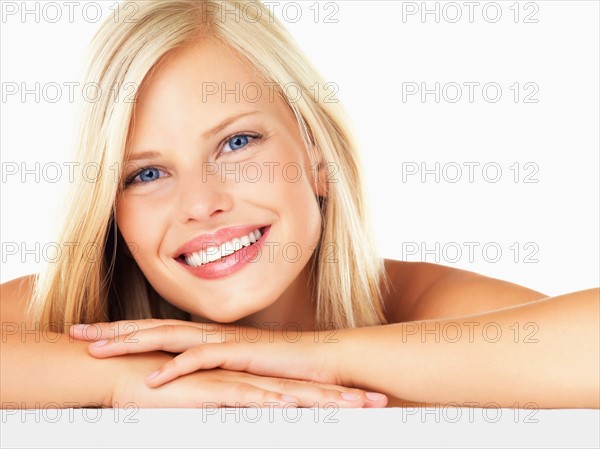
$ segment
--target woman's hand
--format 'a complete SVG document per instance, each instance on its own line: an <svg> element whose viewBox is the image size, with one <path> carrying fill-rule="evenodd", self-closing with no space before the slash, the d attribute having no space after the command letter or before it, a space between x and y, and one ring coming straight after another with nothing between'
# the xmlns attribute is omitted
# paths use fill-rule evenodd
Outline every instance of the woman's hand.
<svg viewBox="0 0 600 449"><path fill-rule="evenodd" d="M219 368L281 378L296 379L335 385L343 384L337 364L335 331L304 332L294 329L284 331L227 325L196 323L184 321L149 319L151 320L123 321L71 327L71 335L75 338L94 342L89 347L89 353L98 358L160 350L179 354L146 377L146 384L151 387L157 387L184 375L200 370ZM379 405L385 396L378 393L368 393L370 400Z"/></svg>
<svg viewBox="0 0 600 449"><path fill-rule="evenodd" d="M172 359L170 355L159 352L133 355L124 359L123 369L114 388L111 402L113 407L123 407L129 403L141 408L164 408L185 407L189 408L226 407L335 407L346 408L369 407L383 407L388 403L385 396L377 401L369 400L361 390L294 380L259 376L247 373L217 369L204 370L184 375L162 386L151 388L144 383L144 377L147 372Z"/></svg>

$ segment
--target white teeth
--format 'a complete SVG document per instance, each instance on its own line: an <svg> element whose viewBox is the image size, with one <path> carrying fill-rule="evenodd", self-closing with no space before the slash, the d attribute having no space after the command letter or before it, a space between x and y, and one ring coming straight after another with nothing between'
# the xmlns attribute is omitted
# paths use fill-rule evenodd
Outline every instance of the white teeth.
<svg viewBox="0 0 600 449"><path fill-rule="evenodd" d="M233 245L231 242L226 242L222 244L220 248L221 257L224 257L228 255L233 254L234 250Z"/></svg>
<svg viewBox="0 0 600 449"><path fill-rule="evenodd" d="M236 238L234 238L232 242L234 252L235 251L237 251L243 247L243 246L240 239Z"/></svg>
<svg viewBox="0 0 600 449"><path fill-rule="evenodd" d="M212 262L217 260L221 258L220 252L218 251L214 251L216 252L207 255L207 260L208 262Z"/></svg>
<svg viewBox="0 0 600 449"><path fill-rule="evenodd" d="M190 257L193 263L197 265L201 264L201 256L197 253L195 253L190 256Z"/></svg>
<svg viewBox="0 0 600 449"><path fill-rule="evenodd" d="M200 251L191 254L184 257L186 263L194 268L217 260L230 255L241 249L250 245L260 239L262 233L257 229L239 238L235 238L228 242L221 244L220 247L210 247L205 251Z"/></svg>

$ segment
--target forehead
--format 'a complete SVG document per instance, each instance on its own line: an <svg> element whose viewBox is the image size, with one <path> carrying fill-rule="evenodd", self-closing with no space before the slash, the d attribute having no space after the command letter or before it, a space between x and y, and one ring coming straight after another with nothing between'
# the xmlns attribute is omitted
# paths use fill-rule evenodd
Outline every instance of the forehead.
<svg viewBox="0 0 600 449"><path fill-rule="evenodd" d="M135 122L135 130L130 137L134 140L141 135L156 131L157 122L166 127L186 129L191 125L198 127L200 122L209 124L231 115L257 109L265 114L281 116L283 111L290 112L281 98L276 94L272 83L267 82L253 66L233 49L216 40L205 39L171 51L158 63L145 79L137 99L134 112Z"/></svg>
<svg viewBox="0 0 600 449"><path fill-rule="evenodd" d="M221 83L226 83L224 87L232 91L236 83L256 83L264 86L264 82L252 65L234 50L219 41L211 39L204 39L171 51L165 55L157 65L148 75L144 83L140 97L141 101L157 94L178 84L194 85L198 88L203 87L208 99L214 98L211 94L214 87L221 87ZM202 89L194 89L196 93L200 93Z"/></svg>

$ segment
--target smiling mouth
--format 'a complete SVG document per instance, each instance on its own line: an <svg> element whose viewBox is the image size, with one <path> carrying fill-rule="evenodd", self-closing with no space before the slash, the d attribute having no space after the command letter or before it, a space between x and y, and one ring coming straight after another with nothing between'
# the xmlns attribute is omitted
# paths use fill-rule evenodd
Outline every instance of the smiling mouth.
<svg viewBox="0 0 600 449"><path fill-rule="evenodd" d="M198 267L214 263L237 253L245 248L253 245L261 239L271 226L269 225L264 227L258 228L250 233L233 239L218 246L213 244L205 249L192 253L181 254L175 259L179 262L192 267Z"/></svg>

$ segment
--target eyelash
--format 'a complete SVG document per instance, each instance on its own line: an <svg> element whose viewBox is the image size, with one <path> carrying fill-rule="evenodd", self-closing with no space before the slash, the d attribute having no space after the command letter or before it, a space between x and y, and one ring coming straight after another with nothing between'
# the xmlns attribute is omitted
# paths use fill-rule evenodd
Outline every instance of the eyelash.
<svg viewBox="0 0 600 449"><path fill-rule="evenodd" d="M226 144L235 139L242 136L251 138L248 143L241 148L236 150L229 151L224 154L230 153L238 153L244 151L250 147L254 144L259 142L263 136L259 134L243 133L237 133L226 138L221 142L220 146L222 147ZM159 168L155 166L146 166L141 168L128 177L124 182L124 186L125 188L133 184L148 184L154 181L145 182L137 181L134 180L142 173L147 170L154 169L160 171L164 171ZM222 148L220 154L223 154Z"/></svg>

